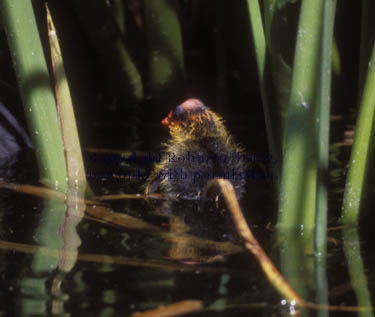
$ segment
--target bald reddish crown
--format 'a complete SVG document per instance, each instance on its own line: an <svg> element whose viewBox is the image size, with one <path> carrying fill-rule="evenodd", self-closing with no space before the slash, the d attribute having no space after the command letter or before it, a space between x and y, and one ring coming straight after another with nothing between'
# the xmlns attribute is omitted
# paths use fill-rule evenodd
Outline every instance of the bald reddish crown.
<svg viewBox="0 0 375 317"><path fill-rule="evenodd" d="M173 121L183 121L194 115L201 113L207 110L208 109L200 100L192 98L191 98L189 99L188 99L178 106L177 106L175 110L170 112L167 117L162 120L161 122L163 125L168 127Z"/></svg>
<svg viewBox="0 0 375 317"><path fill-rule="evenodd" d="M196 99L188 99L180 105L176 107L175 111L175 115L178 119L178 117L183 117L187 115L199 113L204 111L208 109L200 100Z"/></svg>

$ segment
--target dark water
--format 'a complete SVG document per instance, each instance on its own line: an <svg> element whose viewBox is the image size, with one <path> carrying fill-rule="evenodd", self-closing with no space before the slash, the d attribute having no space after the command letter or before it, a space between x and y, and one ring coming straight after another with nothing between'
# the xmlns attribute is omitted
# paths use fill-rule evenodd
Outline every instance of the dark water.
<svg viewBox="0 0 375 317"><path fill-rule="evenodd" d="M191 315L198 316L287 316L294 308L287 305L268 282L252 255L245 251L218 257L211 263L203 263L224 252L208 250L198 242L191 241L169 242L170 238L182 236L177 234L167 238L100 223L85 218L76 226L81 242L78 250L81 257L62 273L55 254L49 255L58 245L62 246L61 231L52 218L49 224L43 220L43 214L65 211L65 205L55 203L49 206L47 202L27 196L2 191L2 197L9 202L2 206L0 268L1 285L0 292L1 299L0 310L3 316L40 316L65 313L74 316L125 316L135 311L140 311L188 299L203 300L205 310ZM374 253L370 254L371 247L369 240L350 241L353 253L345 256L340 231L332 231L329 235L329 253L326 273L328 280L328 298L331 305L358 305L352 283L357 283L361 278L358 266L362 260L364 278L371 293L375 287L374 270L370 264L374 262ZM313 301L319 289L315 289L313 276L304 275L305 279L300 281L302 271L311 273L312 254L299 254L300 258L287 259L291 262L298 262L297 268L292 264L286 268L288 281L300 287L308 300ZM254 226L253 230L266 250L275 259L277 267L280 248L270 246L272 231ZM48 246L49 251L30 249L32 244ZM146 213L146 206L141 201L138 205L139 214ZM351 280L348 271L354 269L359 279ZM356 262L352 268L348 267L347 256L354 256L349 262ZM154 222L166 223L165 219L153 218ZM316 316L319 312L311 311L309 316ZM116 212L127 211L117 206ZM341 313L331 313L330 316L340 316ZM18 243L9 246L6 242ZM45 229L49 232L45 238Z"/></svg>
<svg viewBox="0 0 375 317"><path fill-rule="evenodd" d="M300 310L283 299L268 281L252 254L243 249L230 221L221 222L214 212L226 213L223 206L215 207L206 214L196 204L185 202L171 206L159 201L147 202L143 200L118 200L86 207L28 195L0 188L0 258L0 316L128 316L135 312L151 309L189 299L202 301L204 308L186 316L286 316L300 313L305 316L357 316L356 312L342 312L310 309ZM370 235L363 229L359 234L354 230L344 231L332 228L338 224L334 215L330 220L327 263L319 276L314 269L314 261L320 258L303 249L310 244L307 232L300 228L290 233L291 238L286 245L275 243L274 228L271 221L275 209L270 194L272 186L269 181L251 181L245 198L240 202L255 235L264 249L294 288L308 301L315 302L320 294L331 305L353 306L373 304L375 280L375 254ZM136 170L146 174L153 164L144 160L141 164L119 159L116 154L103 154L92 150L86 152L86 167L92 189L98 194L141 193L145 182L137 176L119 179L108 173L116 170L116 175ZM105 221L93 216L81 218L84 208L110 210L135 217L166 231L157 233L151 229L137 229L125 222ZM333 186L333 191L329 214L338 215L340 206L340 188ZM183 231L172 213L182 215L191 228ZM334 171L332 178L338 182L342 178L340 171ZM364 312L360 316L372 316L372 312Z"/></svg>

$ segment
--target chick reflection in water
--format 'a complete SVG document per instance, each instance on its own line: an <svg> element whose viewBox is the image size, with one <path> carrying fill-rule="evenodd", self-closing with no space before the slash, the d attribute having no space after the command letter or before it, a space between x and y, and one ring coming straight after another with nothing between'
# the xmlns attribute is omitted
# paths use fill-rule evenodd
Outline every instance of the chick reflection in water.
<svg viewBox="0 0 375 317"><path fill-rule="evenodd" d="M238 200L245 193L245 162L240 159L244 151L233 139L223 124L223 119L197 99L188 99L169 113L167 117L162 120L162 124L170 129L171 140L165 144L166 150L162 161L156 165L146 188L146 194L161 192L167 196L167 202L162 206L162 211L182 217L187 225L191 226L193 232L201 236L217 240L225 239L232 230L231 220L230 216L221 205L217 203L219 193L205 192L205 187L209 180L220 177L232 181Z"/></svg>

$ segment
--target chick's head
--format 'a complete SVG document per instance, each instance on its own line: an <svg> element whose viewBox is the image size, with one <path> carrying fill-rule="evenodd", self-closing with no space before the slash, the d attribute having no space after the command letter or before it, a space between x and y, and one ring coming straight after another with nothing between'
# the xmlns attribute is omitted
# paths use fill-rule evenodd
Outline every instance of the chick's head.
<svg viewBox="0 0 375 317"><path fill-rule="evenodd" d="M167 117L162 120L161 123L169 128L170 133L173 139L177 141L182 141L185 139L197 139L205 137L222 137L226 138L228 134L223 123L223 119L217 114L212 111L199 100L197 99L188 99L174 109L176 110L170 112Z"/></svg>

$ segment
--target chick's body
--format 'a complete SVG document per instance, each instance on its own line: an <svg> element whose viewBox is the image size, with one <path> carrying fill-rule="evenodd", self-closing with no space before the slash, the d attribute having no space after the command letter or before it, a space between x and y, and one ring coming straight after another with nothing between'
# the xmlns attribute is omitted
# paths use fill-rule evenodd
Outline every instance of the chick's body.
<svg viewBox="0 0 375 317"><path fill-rule="evenodd" d="M168 127L172 138L166 145L166 150L162 161L156 165L146 190L148 193L160 190L170 198L179 198L191 200L198 199L203 192L205 186L209 180L220 177L228 179L233 183L238 199L243 195L245 180L243 176L245 171L245 164L240 158L243 149L235 143L223 124L222 118L196 99L189 99L180 105L161 122Z"/></svg>

